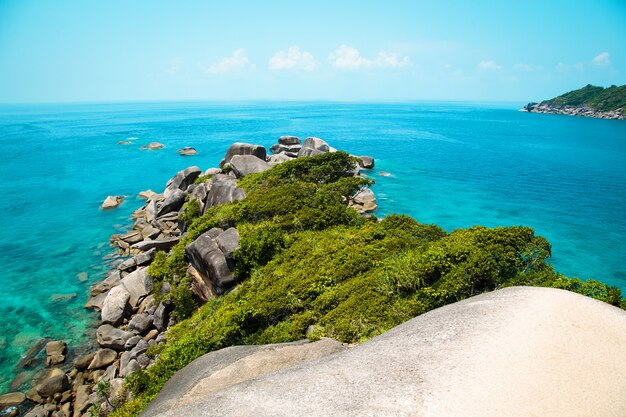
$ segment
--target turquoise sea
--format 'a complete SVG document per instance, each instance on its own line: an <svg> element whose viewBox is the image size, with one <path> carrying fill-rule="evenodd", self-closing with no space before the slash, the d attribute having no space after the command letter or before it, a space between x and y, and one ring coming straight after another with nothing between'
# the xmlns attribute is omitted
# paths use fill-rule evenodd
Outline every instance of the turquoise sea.
<svg viewBox="0 0 626 417"><path fill-rule="evenodd" d="M216 166L231 142L240 141L271 145L283 134L321 137L337 148L377 159L373 175L381 215L394 212L410 214L424 223L436 223L448 230L475 225L529 225L553 244L553 265L565 275L596 278L626 290L626 133L626 122L517 112L523 104L427 103L393 104L261 103L161 103L0 106L0 194L0 211L4 220L0 241L0 392L7 391L15 373L14 365L27 347L43 336L67 340L72 346L87 342L93 316L82 309L90 285L104 277L109 259L108 235L130 228L129 216L142 202L134 196L143 189L161 191L167 179L186 166L197 165L204 169ZM117 210L102 212L98 207L107 195L127 195L127 200ZM183 146L194 146L201 154L185 158L175 152ZM164 150L144 151L139 147L154 140L165 144ZM134 137L132 146L117 143Z"/></svg>

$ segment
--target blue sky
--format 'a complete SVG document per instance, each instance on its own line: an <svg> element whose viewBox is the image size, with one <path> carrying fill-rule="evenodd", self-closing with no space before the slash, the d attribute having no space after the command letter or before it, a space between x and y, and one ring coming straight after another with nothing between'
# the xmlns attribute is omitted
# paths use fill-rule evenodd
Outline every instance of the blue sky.
<svg viewBox="0 0 626 417"><path fill-rule="evenodd" d="M427 100L527 101L545 99L590 83L598 85L626 84L626 0L422 1L246 1L132 1L0 0L0 102L49 102L167 100L305 100L388 101Z"/></svg>

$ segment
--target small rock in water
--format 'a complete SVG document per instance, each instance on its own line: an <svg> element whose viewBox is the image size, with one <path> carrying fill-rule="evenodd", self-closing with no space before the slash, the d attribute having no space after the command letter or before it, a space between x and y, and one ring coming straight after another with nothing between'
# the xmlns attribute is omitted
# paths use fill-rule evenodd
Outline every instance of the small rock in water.
<svg viewBox="0 0 626 417"><path fill-rule="evenodd" d="M182 156L188 156L197 155L198 153L195 148L191 147L185 147L176 151Z"/></svg>
<svg viewBox="0 0 626 417"><path fill-rule="evenodd" d="M77 274L77 278L79 282L84 282L88 280L89 276L87 272L81 272Z"/></svg>
<svg viewBox="0 0 626 417"><path fill-rule="evenodd" d="M156 142L151 142L147 147L146 149L151 150L155 150L159 149L164 148L164 145L162 143Z"/></svg>
<svg viewBox="0 0 626 417"><path fill-rule="evenodd" d="M132 144L132 142L126 141L119 141L118 144L121 145L127 145Z"/></svg>
<svg viewBox="0 0 626 417"><path fill-rule="evenodd" d="M387 172L382 171L378 173L378 175L386 177L390 177L393 175Z"/></svg>
<svg viewBox="0 0 626 417"><path fill-rule="evenodd" d="M50 297L50 301L54 303L55 302L61 302L68 301L72 299L76 298L77 294L75 293L66 293L64 294L61 293L57 294L52 294Z"/></svg>
<svg viewBox="0 0 626 417"><path fill-rule="evenodd" d="M154 196L156 193L149 189L144 191L139 192L138 197L143 199L147 200Z"/></svg>
<svg viewBox="0 0 626 417"><path fill-rule="evenodd" d="M101 206L102 209L110 209L118 207L122 202L124 200L124 196L108 196L104 201Z"/></svg>

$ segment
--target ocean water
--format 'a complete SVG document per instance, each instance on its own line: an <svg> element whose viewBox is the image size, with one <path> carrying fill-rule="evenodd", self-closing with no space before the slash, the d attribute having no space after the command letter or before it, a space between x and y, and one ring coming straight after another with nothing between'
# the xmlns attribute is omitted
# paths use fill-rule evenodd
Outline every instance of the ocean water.
<svg viewBox="0 0 626 417"><path fill-rule="evenodd" d="M90 285L103 278L111 261L108 235L130 228L129 215L142 204L135 194L148 188L160 192L168 178L187 166L197 165L204 169L217 165L231 142L240 141L271 145L283 134L321 137L337 148L376 159L376 168L372 171L381 214L406 213L425 223L436 223L448 230L475 225L529 225L553 244L553 266L566 275L600 279L626 291L626 122L517 112L522 103L506 104L439 103L377 104L303 103L139 103L120 104L0 106L0 209L5 223L0 239L0 287L0 392L7 391L17 371L14 365L27 348L41 337L60 338L75 346L85 343L93 332L93 315L83 309ZM117 210L103 211L98 207L107 195L127 195L126 201ZM194 146L200 155L181 158L175 150L185 146ZM139 148L154 140L166 145L162 150L144 151ZM130 146L117 143L135 137Z"/></svg>

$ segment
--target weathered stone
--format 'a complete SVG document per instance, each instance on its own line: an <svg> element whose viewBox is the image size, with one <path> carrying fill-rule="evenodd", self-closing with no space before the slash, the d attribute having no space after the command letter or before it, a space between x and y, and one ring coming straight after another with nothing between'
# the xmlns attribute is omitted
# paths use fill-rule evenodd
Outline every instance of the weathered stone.
<svg viewBox="0 0 626 417"><path fill-rule="evenodd" d="M105 368L113 363L117 358L117 351L107 348L104 349L101 349L96 352L91 362L88 367L89 370L93 370Z"/></svg>
<svg viewBox="0 0 626 417"><path fill-rule="evenodd" d="M152 248L142 253L137 255L134 257L136 265L139 267L148 265L153 261L155 256L156 256L157 249L156 248Z"/></svg>
<svg viewBox="0 0 626 417"><path fill-rule="evenodd" d="M92 389L90 385L79 385L76 390L76 394L73 407L74 411L74 417L79 417L91 407L92 403L89 399L92 392Z"/></svg>
<svg viewBox="0 0 626 417"><path fill-rule="evenodd" d="M25 354L22 355L16 366L17 368L28 367L32 366L35 359L44 348L46 344L50 339L46 338L39 339L29 347Z"/></svg>
<svg viewBox="0 0 626 417"><path fill-rule="evenodd" d="M205 211L206 208L229 203L235 201L241 200L246 197L243 189L237 187L237 179L231 176L220 174L216 174L211 179L211 187L207 197Z"/></svg>
<svg viewBox="0 0 626 417"><path fill-rule="evenodd" d="M288 155L284 152L270 156L268 163L273 166L277 165L278 164L292 160L294 158Z"/></svg>
<svg viewBox="0 0 626 417"><path fill-rule="evenodd" d="M278 138L278 143L282 145L297 145L301 143L301 141L298 137L294 136L282 136Z"/></svg>
<svg viewBox="0 0 626 417"><path fill-rule="evenodd" d="M46 344L46 366L52 366L57 365L65 361L65 356L67 349L67 344L63 341L51 341Z"/></svg>
<svg viewBox="0 0 626 417"><path fill-rule="evenodd" d="M322 152L329 152L330 150L328 143L323 140L319 138L313 137L309 137L304 141L303 148L310 148L318 150Z"/></svg>
<svg viewBox="0 0 626 417"><path fill-rule="evenodd" d="M162 203L158 207L156 214L157 218L163 215L168 213L177 211L181 208L185 201L186 193L177 188L172 190Z"/></svg>
<svg viewBox="0 0 626 417"><path fill-rule="evenodd" d="M105 371L101 378L101 380L108 381L110 381L118 376L119 367L117 363L115 362L108 366Z"/></svg>
<svg viewBox="0 0 626 417"><path fill-rule="evenodd" d="M108 323L113 325L117 325L121 323L126 315L130 313L130 307L129 302L131 298L130 292L122 285L118 285L110 290L104 301L101 312L101 319L104 323Z"/></svg>
<svg viewBox="0 0 626 417"><path fill-rule="evenodd" d="M151 329L144 337L143 335L143 340L148 341L150 341L156 338L159 333L160 332L156 329Z"/></svg>
<svg viewBox="0 0 626 417"><path fill-rule="evenodd" d="M188 156L197 155L198 153L196 149L192 147L185 147L176 151L182 156Z"/></svg>
<svg viewBox="0 0 626 417"><path fill-rule="evenodd" d="M271 168L271 165L255 156L251 155L236 155L232 157L230 163L231 167L237 178L241 178L251 174L262 172L267 170Z"/></svg>
<svg viewBox="0 0 626 417"><path fill-rule="evenodd" d="M130 321L128 325L129 329L131 329L134 333L139 334L144 334L148 330L149 330L153 323L154 317L145 313L141 313L143 314L138 314L134 316Z"/></svg>
<svg viewBox="0 0 626 417"><path fill-rule="evenodd" d="M233 252L239 249L239 241L240 237L238 232L236 228L232 227L215 237L215 241L219 248L227 259L232 259L233 255Z"/></svg>
<svg viewBox="0 0 626 417"><path fill-rule="evenodd" d="M265 148L261 145L257 145L245 143L237 142L231 145L228 150L223 161L220 164L220 168L223 168L224 164L229 163L234 155L253 155L265 162L267 153Z"/></svg>
<svg viewBox="0 0 626 417"><path fill-rule="evenodd" d="M136 269L137 266L136 261L134 258L130 258L125 260L119 265L118 265L117 269L122 272L130 272L135 269Z"/></svg>
<svg viewBox="0 0 626 417"><path fill-rule="evenodd" d="M106 279L95 285L91 287L90 291L90 295L95 296L101 293L108 291L119 284L121 280L121 276L119 271L113 271L108 275Z"/></svg>
<svg viewBox="0 0 626 417"><path fill-rule="evenodd" d="M80 356L74 359L73 366L77 369L82 371L83 370L87 369L89 365L92 361L95 355L95 352L91 352Z"/></svg>
<svg viewBox="0 0 626 417"><path fill-rule="evenodd" d="M191 285L191 289L194 295L204 302L208 301L208 299L213 298L215 295L212 288L212 285L209 279L200 274L193 266L189 265L187 271L188 275L192 278Z"/></svg>
<svg viewBox="0 0 626 417"><path fill-rule="evenodd" d="M142 337L138 335L134 335L134 336L128 339L125 344L124 349L126 350L130 350L135 346L136 346L138 342L142 339Z"/></svg>
<svg viewBox="0 0 626 417"><path fill-rule="evenodd" d="M28 412L25 416L26 417L48 417L48 410L47 412L43 405L36 405L35 407Z"/></svg>
<svg viewBox="0 0 626 417"><path fill-rule="evenodd" d="M175 245L179 242L180 238L178 237L167 238L154 240L145 240L136 244L132 245L132 249L143 251L148 251L154 248L158 251L160 250L164 251L168 251Z"/></svg>
<svg viewBox="0 0 626 417"><path fill-rule="evenodd" d="M0 395L0 410L10 407L19 405L23 403L26 399L26 395L20 392L11 392L13 393L8 393Z"/></svg>
<svg viewBox="0 0 626 417"><path fill-rule="evenodd" d="M200 211L201 213L204 209L205 202L208 194L207 188L206 188L205 184L200 184L196 187L195 187L191 193L191 199L195 199L198 203L199 205Z"/></svg>
<svg viewBox="0 0 626 417"><path fill-rule="evenodd" d="M161 332L167 330L167 324L169 321L170 313L173 307L170 303L161 302L155 311L154 315L153 324L157 330Z"/></svg>
<svg viewBox="0 0 626 417"><path fill-rule="evenodd" d="M96 333L97 341L100 346L107 348L111 348L115 350L123 350L125 344L127 340L133 336L133 333L122 330L114 327L109 324L104 324L99 326Z"/></svg>
<svg viewBox="0 0 626 417"><path fill-rule="evenodd" d="M124 200L124 196L107 196L107 197L104 201L101 206L102 209L110 209L118 207L122 202Z"/></svg>
<svg viewBox="0 0 626 417"><path fill-rule="evenodd" d="M104 292L92 297L90 297L86 304L84 306L85 309L92 309L96 311L101 311L108 292Z"/></svg>
<svg viewBox="0 0 626 417"><path fill-rule="evenodd" d="M202 275L210 280L216 293L221 294L227 289L233 286L235 282L234 276L225 256L213 239L205 232L185 248L185 254L194 268Z"/></svg>
<svg viewBox="0 0 626 417"><path fill-rule="evenodd" d="M360 156L358 161L359 165L360 166L365 169L370 169L374 168L374 158L367 156Z"/></svg>
<svg viewBox="0 0 626 417"><path fill-rule="evenodd" d="M142 191L138 193L138 197L143 199L148 200L152 198L156 193L153 191L149 189L148 190Z"/></svg>
<svg viewBox="0 0 626 417"><path fill-rule="evenodd" d="M157 142L151 142L147 147L148 150L155 150L163 148L165 146L161 143Z"/></svg>
<svg viewBox="0 0 626 417"><path fill-rule="evenodd" d="M305 157L322 155L324 152L317 149L312 148L308 147L303 147L298 153L298 157Z"/></svg>
<svg viewBox="0 0 626 417"><path fill-rule="evenodd" d="M52 396L57 393L61 393L70 387L69 377L59 368L51 368L35 387L36 391L41 397L46 398Z"/></svg>
<svg viewBox="0 0 626 417"><path fill-rule="evenodd" d="M145 266L144 268L139 268L122 279L121 283L129 293L129 302L132 307L136 307L140 301L152 291L153 287L152 279L147 275Z"/></svg>
<svg viewBox="0 0 626 417"><path fill-rule="evenodd" d="M147 226L141 230L141 235L142 233L143 240L150 240L155 238L159 235L161 231L151 225Z"/></svg>
<svg viewBox="0 0 626 417"><path fill-rule="evenodd" d="M180 171L172 178L167 182L165 192L164 190L164 195L166 199L176 190L185 191L202 173L201 169L197 166L193 166Z"/></svg>
<svg viewBox="0 0 626 417"><path fill-rule="evenodd" d="M375 211L378 207L376 203L376 199L374 193L369 188L365 188L353 197L351 203L350 201L350 206L355 209L361 213L370 213Z"/></svg>
<svg viewBox="0 0 626 417"><path fill-rule="evenodd" d="M140 231L136 230L131 230L126 233L127 234L119 235L118 236L119 240L120 240L129 244L131 244L139 242L142 240L142 235Z"/></svg>
<svg viewBox="0 0 626 417"><path fill-rule="evenodd" d="M291 155L297 155L300 150L301 150L302 146L300 145L287 145L275 144L271 146L270 151L272 154L276 154L285 153Z"/></svg>

